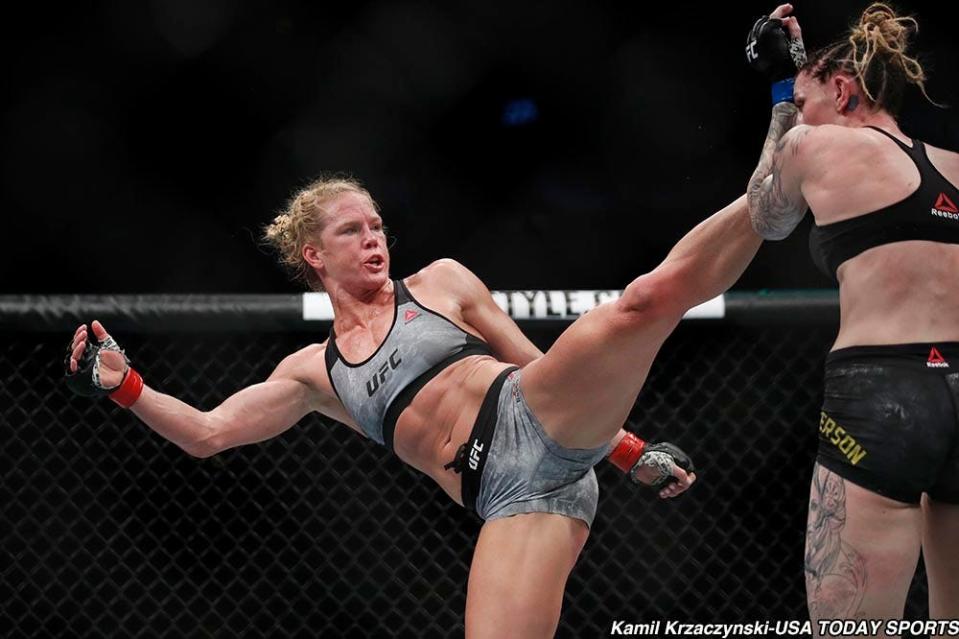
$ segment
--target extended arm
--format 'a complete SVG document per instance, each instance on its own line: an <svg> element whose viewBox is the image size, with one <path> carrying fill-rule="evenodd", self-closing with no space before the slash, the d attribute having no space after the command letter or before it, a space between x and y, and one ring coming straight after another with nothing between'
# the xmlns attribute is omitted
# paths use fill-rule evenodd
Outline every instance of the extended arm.
<svg viewBox="0 0 959 639"><path fill-rule="evenodd" d="M149 427L190 454L199 457L206 457L229 448L270 438L288 429L308 413L317 410L348 424L353 424L331 392L325 393L318 390L300 373L319 358L322 363L322 346L310 346L284 359L266 381L241 390L210 411L201 411L173 397L154 390L144 384L122 401L116 399L116 395L128 386L133 376L140 378L129 366L122 352L99 322L94 321L92 326L96 341L89 346L86 326L81 326L75 334L67 360L68 383L72 388L90 391L81 394L105 394L95 389L121 389L110 394L119 403L130 408ZM84 381L92 376L95 381L89 384Z"/></svg>
<svg viewBox="0 0 959 639"><path fill-rule="evenodd" d="M308 413L319 409L313 392L307 384L297 379L294 370L297 353L282 361L266 381L245 388L234 394L210 411L201 411L173 397L145 387L141 396L131 409L146 425L193 456L207 457L229 448L265 440L280 434L292 426Z"/></svg>

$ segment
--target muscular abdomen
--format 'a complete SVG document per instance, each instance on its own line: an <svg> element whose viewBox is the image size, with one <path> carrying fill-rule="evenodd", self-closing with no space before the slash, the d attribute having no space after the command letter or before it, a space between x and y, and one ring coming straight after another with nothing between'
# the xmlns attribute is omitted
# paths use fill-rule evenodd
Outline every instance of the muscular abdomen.
<svg viewBox="0 0 959 639"><path fill-rule="evenodd" d="M466 441L476 419L482 401L496 375L509 365L487 356L472 356L450 366L420 390L413 401L402 413L398 419L394 437L394 451L404 462L433 478L455 501L460 501L460 475L442 467L453 459L459 446Z"/></svg>

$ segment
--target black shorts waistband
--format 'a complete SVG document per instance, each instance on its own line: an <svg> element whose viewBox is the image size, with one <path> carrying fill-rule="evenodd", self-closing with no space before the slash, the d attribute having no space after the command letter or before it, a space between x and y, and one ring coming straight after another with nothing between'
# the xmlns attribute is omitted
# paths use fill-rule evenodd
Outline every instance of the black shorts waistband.
<svg viewBox="0 0 959 639"><path fill-rule="evenodd" d="M469 437L457 452L456 458L446 465L462 475L462 485L461 489L463 505L468 511L475 512L475 504L479 491L481 479L497 423L499 395L507 377L520 367L513 366L505 369L498 374L489 387L481 405Z"/></svg>
<svg viewBox="0 0 959 639"><path fill-rule="evenodd" d="M959 342L930 342L926 343L915 343L884 345L868 345L847 347L831 351L826 358L826 365L857 359L875 359L896 360L904 362L920 362L937 365L935 367L954 371L959 370Z"/></svg>

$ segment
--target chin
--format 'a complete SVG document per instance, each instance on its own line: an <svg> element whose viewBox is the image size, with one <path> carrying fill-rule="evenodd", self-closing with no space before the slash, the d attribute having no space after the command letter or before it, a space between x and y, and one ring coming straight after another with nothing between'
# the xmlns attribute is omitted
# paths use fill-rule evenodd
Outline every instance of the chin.
<svg viewBox="0 0 959 639"><path fill-rule="evenodd" d="M381 286L390 280L389 270L385 268L380 272L373 274L368 274L365 279L366 283L371 284L378 287Z"/></svg>

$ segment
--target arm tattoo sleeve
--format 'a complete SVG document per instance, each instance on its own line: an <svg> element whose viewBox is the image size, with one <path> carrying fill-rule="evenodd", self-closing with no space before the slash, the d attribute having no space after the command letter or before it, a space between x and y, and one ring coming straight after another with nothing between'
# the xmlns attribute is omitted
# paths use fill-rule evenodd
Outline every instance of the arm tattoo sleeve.
<svg viewBox="0 0 959 639"><path fill-rule="evenodd" d="M795 123L798 112L794 104L781 102L774 107L770 126L759 163L750 180L747 191L750 215L755 231L766 239L783 239L792 231L804 215L806 207L805 203L791 201L784 189L781 179L782 163L786 155L795 155L798 149L799 142L805 131L787 143L782 139Z"/></svg>

